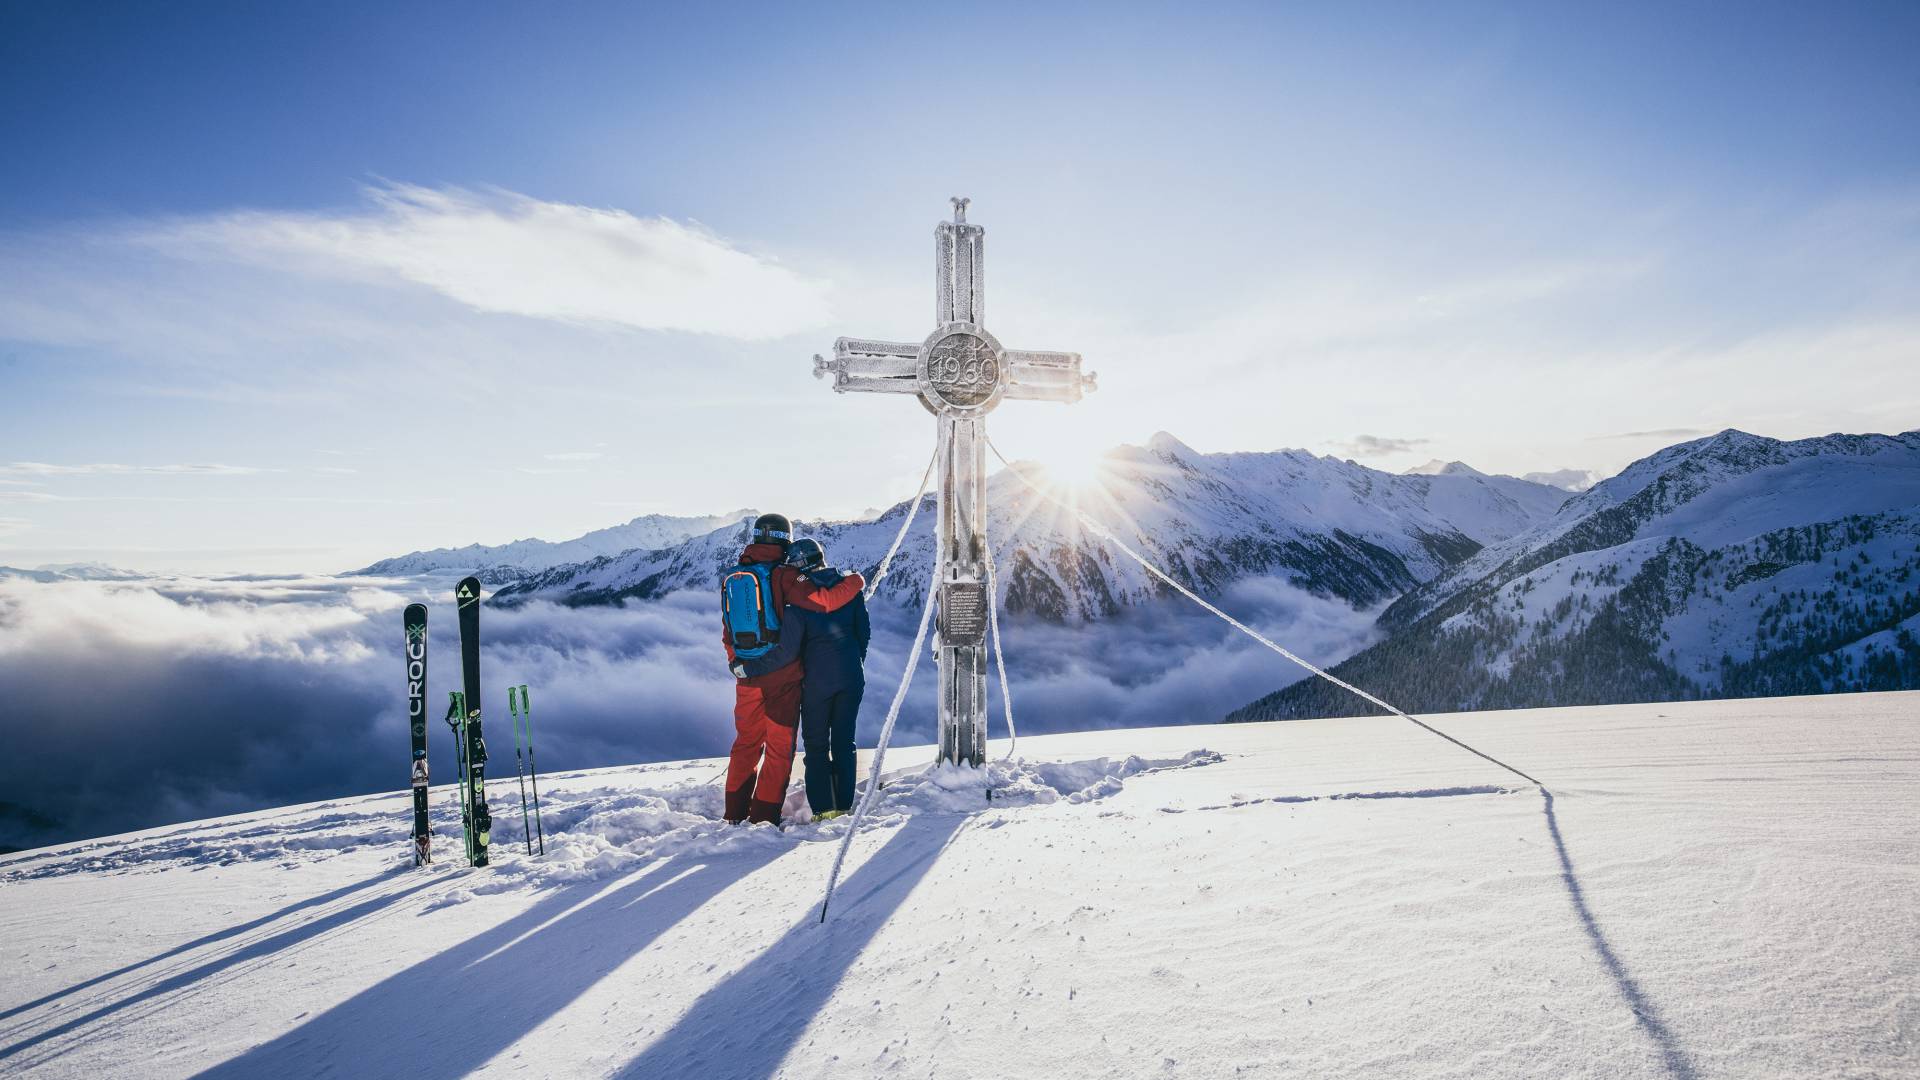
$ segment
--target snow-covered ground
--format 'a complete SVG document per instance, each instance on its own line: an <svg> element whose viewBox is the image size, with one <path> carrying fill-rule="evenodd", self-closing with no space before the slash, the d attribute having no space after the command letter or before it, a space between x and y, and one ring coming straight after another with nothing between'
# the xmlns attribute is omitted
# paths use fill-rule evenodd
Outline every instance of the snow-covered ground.
<svg viewBox="0 0 1920 1080"><path fill-rule="evenodd" d="M340 800L24 853L0 859L0 1074L54 1077L600 1077L1916 1077L1920 1068L1920 693L1465 714L1435 718L1441 727L1542 778L1552 797L1396 718L1095 732L1022 740L1017 763L990 769L995 801L967 774L923 771L927 750L895 751L875 821L857 839L827 924L817 903L843 822L729 829L715 821L714 760L570 774L544 780L547 856L520 854L513 775L494 783L495 866L461 867L447 790L435 789L438 864L409 867L403 795Z"/></svg>

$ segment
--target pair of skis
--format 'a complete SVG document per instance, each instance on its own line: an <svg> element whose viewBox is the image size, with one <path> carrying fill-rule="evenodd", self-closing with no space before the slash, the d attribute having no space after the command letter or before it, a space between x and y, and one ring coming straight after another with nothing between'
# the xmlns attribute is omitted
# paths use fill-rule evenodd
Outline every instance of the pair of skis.
<svg viewBox="0 0 1920 1080"><path fill-rule="evenodd" d="M478 579L470 576L459 582L455 589L461 645L463 691L451 692L447 721L454 734L458 789L467 857L472 866L487 866L491 821L484 794L484 768L487 758L481 723L478 620L481 589ZM415 865L431 862L431 835L427 809L429 778L425 714L427 674L427 607L413 603L403 611L412 759L411 780L414 807L413 836Z"/></svg>
<svg viewBox="0 0 1920 1080"><path fill-rule="evenodd" d="M487 866L491 835L491 818L484 791L485 765L488 759L482 729L479 671L479 624L480 581L471 575L458 583L455 590L460 635L463 690L451 692L446 720L454 736L457 783L466 855L471 866ZM431 836L427 808L429 780L426 728L427 607L413 603L404 612L410 735L412 740L413 841L416 866L431 862ZM533 832L539 832L539 852L544 855L544 831L540 824L537 776L532 738L530 700L526 684L508 688L507 697L514 718L516 765L520 780L524 832L529 855L534 851ZM532 824L529 828L526 785L530 775L533 787ZM522 766L522 738L526 757Z"/></svg>

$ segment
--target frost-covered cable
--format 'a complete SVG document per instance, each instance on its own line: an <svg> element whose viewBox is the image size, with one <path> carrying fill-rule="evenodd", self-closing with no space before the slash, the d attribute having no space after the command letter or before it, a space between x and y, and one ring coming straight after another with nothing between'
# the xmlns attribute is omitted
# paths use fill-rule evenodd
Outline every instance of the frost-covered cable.
<svg viewBox="0 0 1920 1080"><path fill-rule="evenodd" d="M1336 676L1279 645L1202 598L1137 553L1117 536L1077 507L1062 502L1038 487L1011 465L989 438L986 443L1008 472L1041 497L1075 515L1087 529L1112 544L1155 576L1194 602L1280 655L1313 674L1360 697L1365 700L1545 790L1545 785L1524 772L1493 757L1416 718L1370 693Z"/></svg>
<svg viewBox="0 0 1920 1080"><path fill-rule="evenodd" d="M936 564L923 605L923 609L913 643L908 653L907 663L883 724L877 744L867 788L855 809L834 860L821 905L820 923L824 923L835 887L852 840L880 788L884 758L895 724L914 674L928 628L938 582L938 568Z"/></svg>
<svg viewBox="0 0 1920 1080"><path fill-rule="evenodd" d="M887 574L891 563L906 537L930 482L931 476L939 456L938 442L936 440L936 449L925 470L917 492L912 499L908 513L898 534L876 570L873 580L868 585L864 596L871 598L876 592L881 582Z"/></svg>
<svg viewBox="0 0 1920 1080"><path fill-rule="evenodd" d="M1009 748L1001 760L1010 761L1017 747L1017 735L1011 706L997 614L998 606L994 559L990 543L983 527L982 532L984 556L986 565L988 610L993 649L1009 740Z"/></svg>

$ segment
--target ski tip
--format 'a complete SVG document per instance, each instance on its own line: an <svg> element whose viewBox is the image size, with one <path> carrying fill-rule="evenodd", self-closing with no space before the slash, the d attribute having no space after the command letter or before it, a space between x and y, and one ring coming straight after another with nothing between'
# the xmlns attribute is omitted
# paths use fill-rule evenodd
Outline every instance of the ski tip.
<svg viewBox="0 0 1920 1080"><path fill-rule="evenodd" d="M463 579L455 586L455 598L459 606L463 608L478 602L481 598L482 591L481 584L477 577L470 576Z"/></svg>

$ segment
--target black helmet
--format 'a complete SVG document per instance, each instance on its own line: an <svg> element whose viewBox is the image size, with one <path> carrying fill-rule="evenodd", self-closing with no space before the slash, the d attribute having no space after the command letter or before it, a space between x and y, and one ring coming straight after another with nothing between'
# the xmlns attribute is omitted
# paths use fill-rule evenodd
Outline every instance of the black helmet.
<svg viewBox="0 0 1920 1080"><path fill-rule="evenodd" d="M752 542L757 543L776 543L784 550L789 546L792 536L792 526L788 517L775 513L766 513L756 518L752 526Z"/></svg>
<svg viewBox="0 0 1920 1080"><path fill-rule="evenodd" d="M818 568L825 565L825 553L822 545L812 538L802 538L792 542L783 561L788 565L804 571Z"/></svg>

